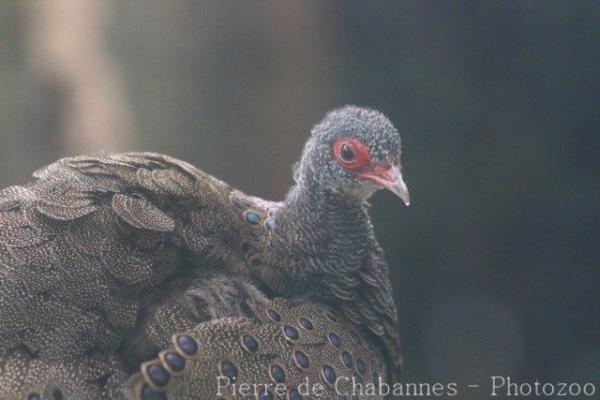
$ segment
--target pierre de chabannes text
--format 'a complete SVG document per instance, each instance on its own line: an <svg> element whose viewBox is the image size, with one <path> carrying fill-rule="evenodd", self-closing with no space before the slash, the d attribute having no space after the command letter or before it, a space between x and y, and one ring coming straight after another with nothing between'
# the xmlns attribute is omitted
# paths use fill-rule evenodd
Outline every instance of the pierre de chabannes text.
<svg viewBox="0 0 600 400"><path fill-rule="evenodd" d="M536 380L530 382L516 381L509 376L490 376L488 381L484 384L459 384L454 382L416 383L396 383L390 384L383 382L380 377L377 383L359 383L354 378L344 377L337 378L333 387L336 394L350 396L354 395L365 396L385 396L406 397L410 396L429 397L451 397L458 396L461 392L478 390L480 395L490 397L502 396L515 397L530 397L549 398L564 397L568 398L579 397L593 397L597 392L597 384L590 382L544 382ZM284 398L290 388L284 383L253 384L233 381L226 377L220 375L217 379L217 396L230 395L234 397L256 396L266 391ZM321 382L312 382L307 378L295 388L303 397L316 398L326 396L331 387L327 387Z"/></svg>

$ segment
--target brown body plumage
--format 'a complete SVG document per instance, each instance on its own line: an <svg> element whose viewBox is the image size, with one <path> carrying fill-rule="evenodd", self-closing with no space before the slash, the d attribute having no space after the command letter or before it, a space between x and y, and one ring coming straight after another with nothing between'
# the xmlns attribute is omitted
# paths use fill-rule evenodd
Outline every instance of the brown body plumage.
<svg viewBox="0 0 600 400"><path fill-rule="evenodd" d="M400 361L395 310L383 255L375 239L364 202L375 189L371 182L353 181L326 159L331 153L319 155L336 180L328 176L326 182L301 162L296 172L296 185L282 204L249 197L182 161L150 152L65 158L35 173L34 183L2 190L0 201L0 398L102 399L119 397L126 377L141 363L169 345L173 335L187 331L200 347L222 343L222 349L191 356L184 371L166 385L157 385L146 372L131 382L129 395L149 400L168 393L171 398L207 398L199 382L212 380L214 368L196 368L231 354L245 379L262 379L273 357L285 358L304 348L312 360L309 369L287 366L292 383L304 376L316 377L323 365L331 365L338 376L344 372L339 365L339 354L326 347L326 333L335 327L344 338L351 329L369 345L356 353L364 356L369 374L376 370L383 376L394 376ZM384 161L399 151L399 138L385 117L369 110L350 108L329 115L330 124L316 126L313 140L346 115L366 123L355 125L358 137L366 143L374 142L372 159ZM271 353L239 352L237 338L247 329L260 337ZM264 319L266 310L279 307L284 321L302 331L298 340L285 340L280 331L283 322ZM305 311L315 330L306 333L289 319ZM325 307L335 308L340 326L326 318ZM302 161L314 156L314 143L309 142ZM255 370L245 371L245 365L255 364ZM392 144L382 147L379 136Z"/></svg>

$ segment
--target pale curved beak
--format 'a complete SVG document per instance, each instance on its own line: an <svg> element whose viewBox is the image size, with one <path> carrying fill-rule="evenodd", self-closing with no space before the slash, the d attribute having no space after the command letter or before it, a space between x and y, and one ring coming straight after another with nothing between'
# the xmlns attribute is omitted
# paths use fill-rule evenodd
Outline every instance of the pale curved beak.
<svg viewBox="0 0 600 400"><path fill-rule="evenodd" d="M407 186L403 180L402 175L398 171L397 179L395 183L391 183L390 185L384 185L384 187L392 192L402 199L406 206L410 206L410 195Z"/></svg>
<svg viewBox="0 0 600 400"><path fill-rule="evenodd" d="M393 193L402 199L406 206L410 206L410 197L408 188L404 181L399 167L395 166L393 167L376 171L360 173L359 175L363 177L371 180Z"/></svg>

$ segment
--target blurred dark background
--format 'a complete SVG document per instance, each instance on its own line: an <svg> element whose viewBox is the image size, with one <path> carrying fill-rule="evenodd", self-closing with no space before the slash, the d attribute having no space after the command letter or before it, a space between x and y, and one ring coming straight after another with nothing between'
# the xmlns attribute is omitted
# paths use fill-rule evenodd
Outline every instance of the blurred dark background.
<svg viewBox="0 0 600 400"><path fill-rule="evenodd" d="M62 156L104 150L152 150L185 159L248 193L279 200L291 183L291 168L312 125L331 108L350 103L378 108L390 117L403 135L405 174L414 204L407 209L389 193L375 195L372 216L389 261L403 332L408 381L454 381L486 385L489 375L510 375L515 380L598 382L600 367L600 1L528 1L264 2L56 0L0 3L0 186L26 182L32 171ZM482 398L477 390L461 390L460 398Z"/></svg>

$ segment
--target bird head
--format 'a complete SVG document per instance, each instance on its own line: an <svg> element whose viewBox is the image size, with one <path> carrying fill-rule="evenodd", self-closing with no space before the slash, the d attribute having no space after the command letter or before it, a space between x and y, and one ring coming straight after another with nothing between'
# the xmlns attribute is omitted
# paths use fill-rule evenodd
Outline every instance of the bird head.
<svg viewBox="0 0 600 400"><path fill-rule="evenodd" d="M401 145L400 135L388 118L378 111L354 106L346 106L328 113L323 120L314 127L304 149L302 157L295 170L295 180L301 184L306 181L313 182L322 187L362 201L367 199L379 189L387 189L401 198L407 206L410 202L409 192L403 180L400 161Z"/></svg>

